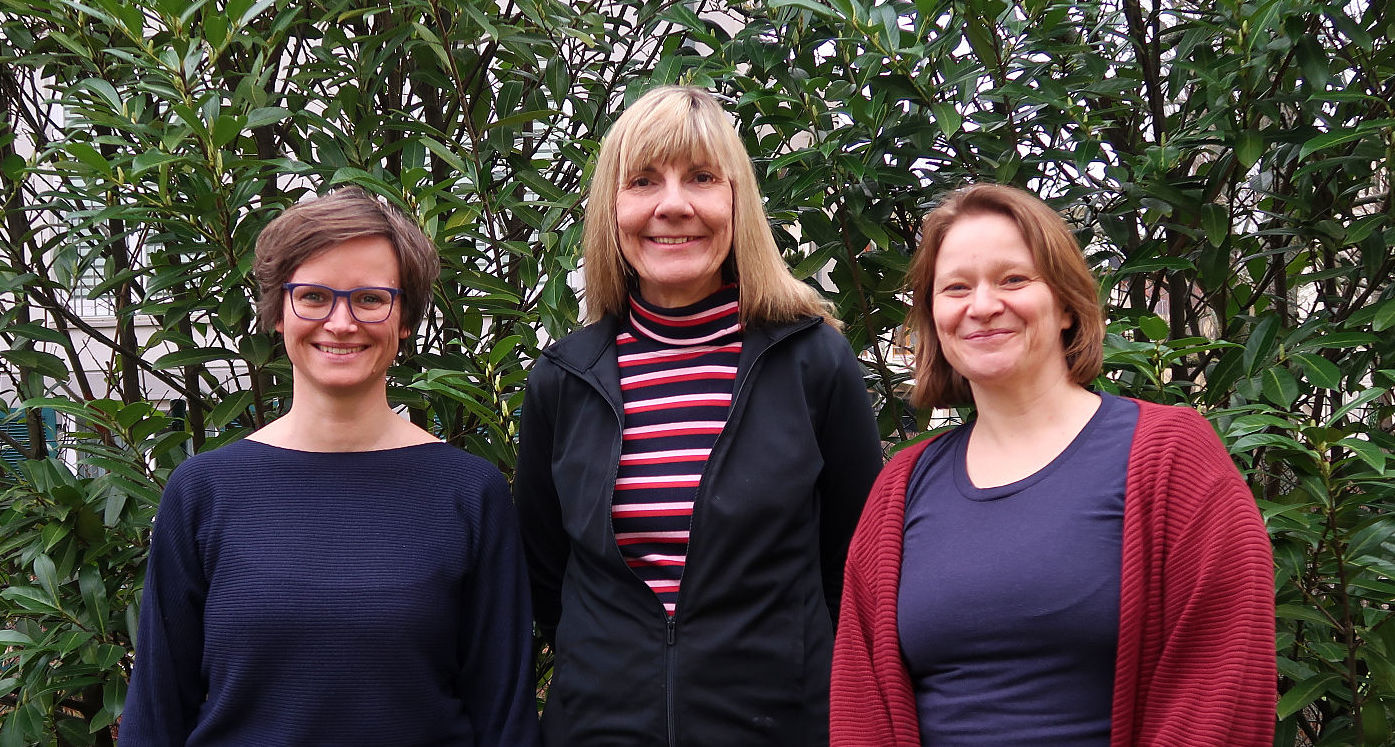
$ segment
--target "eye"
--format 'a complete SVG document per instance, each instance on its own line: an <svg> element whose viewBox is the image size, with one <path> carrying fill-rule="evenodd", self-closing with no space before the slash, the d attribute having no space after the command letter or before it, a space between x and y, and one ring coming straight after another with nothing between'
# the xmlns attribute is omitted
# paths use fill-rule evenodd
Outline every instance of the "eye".
<svg viewBox="0 0 1395 747"><path fill-rule="evenodd" d="M940 294L951 295L949 296L963 295L969 292L969 288L968 284L960 281L952 281L944 284L939 290Z"/></svg>
<svg viewBox="0 0 1395 747"><path fill-rule="evenodd" d="M309 304L321 304L328 303L330 296L325 290L317 287L302 287L297 290L295 298L298 302Z"/></svg>
<svg viewBox="0 0 1395 747"><path fill-rule="evenodd" d="M375 289L367 289L356 292L351 299L354 305L365 308L377 308L388 303L391 297L385 292Z"/></svg>
<svg viewBox="0 0 1395 747"><path fill-rule="evenodd" d="M1002 282L1004 286L1011 288L1020 287L1032 282L1032 278L1021 274L1010 274L1005 276Z"/></svg>
<svg viewBox="0 0 1395 747"><path fill-rule="evenodd" d="M704 184L715 183L719 181L719 177L714 173L707 171L699 171L693 175L694 181Z"/></svg>

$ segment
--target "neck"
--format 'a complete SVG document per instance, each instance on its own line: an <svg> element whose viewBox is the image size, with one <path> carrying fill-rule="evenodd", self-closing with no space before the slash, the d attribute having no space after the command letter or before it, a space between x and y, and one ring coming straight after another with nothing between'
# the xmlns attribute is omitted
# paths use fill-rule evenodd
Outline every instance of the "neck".
<svg viewBox="0 0 1395 747"><path fill-rule="evenodd" d="M1095 411L1099 403L1099 397L1073 382L1063 373L1059 376L1044 376L1026 385L994 388L973 386L976 415L975 433L1000 444L1037 439L1041 434L1056 432L1064 427L1078 431Z"/></svg>
<svg viewBox="0 0 1395 747"><path fill-rule="evenodd" d="M388 404L386 396L386 382L371 391L341 396L335 396L316 391L302 391L305 387L293 385L294 394L290 411L254 434L252 438L272 445L304 451L329 452L371 451L427 442L434 439L395 413Z"/></svg>

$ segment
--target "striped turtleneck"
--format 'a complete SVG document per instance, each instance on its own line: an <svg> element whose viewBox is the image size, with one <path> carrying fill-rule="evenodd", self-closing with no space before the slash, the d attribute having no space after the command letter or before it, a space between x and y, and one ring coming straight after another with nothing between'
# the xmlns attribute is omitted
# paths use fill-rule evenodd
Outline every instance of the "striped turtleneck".
<svg viewBox="0 0 1395 747"><path fill-rule="evenodd" d="M707 458L728 417L741 346L737 285L727 285L696 304L676 309L657 308L632 294L629 317L616 338L624 412L622 447L611 509L616 540L628 565L656 594L670 616L674 614L687 553L694 501Z"/></svg>

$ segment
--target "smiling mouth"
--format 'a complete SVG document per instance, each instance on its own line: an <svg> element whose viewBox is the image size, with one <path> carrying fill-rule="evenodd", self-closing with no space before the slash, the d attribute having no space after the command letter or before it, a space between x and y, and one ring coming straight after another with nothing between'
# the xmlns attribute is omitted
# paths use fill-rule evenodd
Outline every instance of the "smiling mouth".
<svg viewBox="0 0 1395 747"><path fill-rule="evenodd" d="M649 239L655 243L673 245L687 243L698 239L699 237L694 236L672 237L664 237L654 236Z"/></svg>
<svg viewBox="0 0 1395 747"><path fill-rule="evenodd" d="M321 344L317 344L313 347L323 352L338 355L346 355L361 351L367 346L340 346Z"/></svg>

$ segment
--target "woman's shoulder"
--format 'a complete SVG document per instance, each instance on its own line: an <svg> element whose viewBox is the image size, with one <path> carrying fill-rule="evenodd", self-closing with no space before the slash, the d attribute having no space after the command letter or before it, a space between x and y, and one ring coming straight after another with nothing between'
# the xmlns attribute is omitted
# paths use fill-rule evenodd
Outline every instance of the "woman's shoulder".
<svg viewBox="0 0 1395 747"><path fill-rule="evenodd" d="M241 438L220 445L215 448L197 453L184 460L172 472L170 481L229 472L245 475L254 470L269 454L269 446L247 438Z"/></svg>
<svg viewBox="0 0 1395 747"><path fill-rule="evenodd" d="M1168 440L1178 438L1193 438L1200 434L1209 434L1215 438L1215 432L1206 418L1194 408L1183 405L1167 405L1129 398L1120 398L1137 405L1139 413L1138 428L1138 436L1153 440Z"/></svg>

